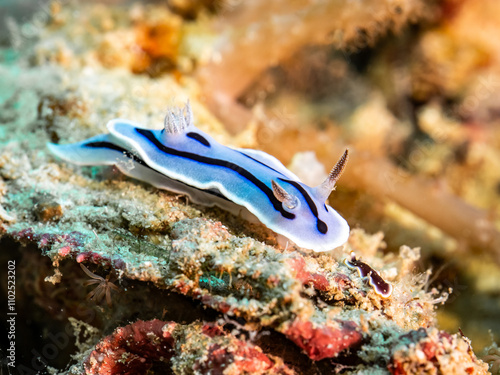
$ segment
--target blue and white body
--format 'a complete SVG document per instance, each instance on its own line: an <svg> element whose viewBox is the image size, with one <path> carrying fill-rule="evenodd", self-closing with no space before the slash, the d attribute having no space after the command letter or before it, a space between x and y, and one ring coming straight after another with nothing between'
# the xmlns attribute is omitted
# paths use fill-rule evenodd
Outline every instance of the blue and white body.
<svg viewBox="0 0 500 375"><path fill-rule="evenodd" d="M346 243L349 233L349 225L336 211L325 203L347 161L347 150L322 185L312 188L304 184L278 160L264 152L247 149L235 149L222 145L193 125L189 103L182 109L170 109L166 117L164 127L160 130L150 130L128 120L117 119L110 121L107 126L109 134L100 135L75 144L64 145L48 144L49 149L56 155L65 160L80 165L116 165L124 174L149 183L156 187L188 195L194 203L210 206L216 205L236 214L242 208L247 210L273 231L286 237L301 247L318 251L328 251Z"/></svg>

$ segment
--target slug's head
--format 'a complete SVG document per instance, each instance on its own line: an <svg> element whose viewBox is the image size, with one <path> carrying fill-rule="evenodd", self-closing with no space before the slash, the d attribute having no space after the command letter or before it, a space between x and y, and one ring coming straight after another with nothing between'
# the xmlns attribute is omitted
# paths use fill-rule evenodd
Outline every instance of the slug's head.
<svg viewBox="0 0 500 375"><path fill-rule="evenodd" d="M283 219L281 225L286 229L287 233L281 233L293 239L297 245L317 251L327 251L339 246L346 242L349 234L349 227L346 221L332 208L324 204L329 194L335 189L335 185L346 165L348 158L347 149L323 183L315 188L311 188L304 184L296 181L282 178L272 181L272 188L274 196L283 206L289 215L288 219Z"/></svg>

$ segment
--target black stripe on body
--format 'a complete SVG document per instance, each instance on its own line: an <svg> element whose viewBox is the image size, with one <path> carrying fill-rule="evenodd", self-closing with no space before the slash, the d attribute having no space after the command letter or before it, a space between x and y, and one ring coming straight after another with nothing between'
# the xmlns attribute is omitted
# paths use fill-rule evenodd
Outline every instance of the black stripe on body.
<svg viewBox="0 0 500 375"><path fill-rule="evenodd" d="M310 196L307 192L298 182L290 180L279 178L280 181L286 182L290 184L296 188L302 194L308 205L310 210L317 220L317 228L320 233L325 234L328 232L328 227L326 223L319 219L318 210L314 202Z"/></svg>
<svg viewBox="0 0 500 375"><path fill-rule="evenodd" d="M90 142L83 145L83 146L93 148L105 148L114 150L122 153L127 157L140 164L148 168L154 170L150 166L145 163L141 158L127 150L117 145L110 142L103 141L99 141L97 142Z"/></svg>
<svg viewBox="0 0 500 375"><path fill-rule="evenodd" d="M211 146L208 140L201 135L197 133L193 132L190 132L186 134L186 136L197 141L203 145L207 147L211 147Z"/></svg>
<svg viewBox="0 0 500 375"><path fill-rule="evenodd" d="M282 203L275 198L271 189L265 184L245 169L229 161L207 157L192 153L178 150L163 145L154 135L152 131L145 129L140 129L136 128L135 131L148 140L160 151L168 155L176 156L195 161L202 164L218 166L232 170L247 180L254 185L265 194L276 211L280 212L283 217L289 219L295 219L295 214L288 212L283 208Z"/></svg>
<svg viewBox="0 0 500 375"><path fill-rule="evenodd" d="M236 151L238 152L242 155L258 163L280 175L286 177L284 174L270 166L252 157L241 151L237 150Z"/></svg>
<svg viewBox="0 0 500 375"><path fill-rule="evenodd" d="M122 153L127 157L131 159L141 165L159 174L161 174L151 167L143 160L138 156L123 148L117 145L110 142L101 141L97 142L90 142L83 145L91 148L103 148L115 150ZM196 190L216 196L225 200L230 201L229 199L222 194L220 192L208 189L201 189L187 184L181 181L165 176L168 179L179 183L184 185L189 188Z"/></svg>

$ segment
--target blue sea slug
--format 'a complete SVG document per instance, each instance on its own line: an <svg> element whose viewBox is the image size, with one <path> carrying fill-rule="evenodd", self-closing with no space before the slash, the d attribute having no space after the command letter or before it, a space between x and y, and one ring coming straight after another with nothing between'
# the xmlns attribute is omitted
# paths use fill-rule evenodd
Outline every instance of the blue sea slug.
<svg viewBox="0 0 500 375"><path fill-rule="evenodd" d="M322 184L313 188L304 184L277 159L262 151L232 148L222 145L193 125L191 109L188 102L185 107L169 109L164 122L164 129L152 130L127 120L115 119L106 124L109 132L74 144L60 145L49 143L48 148L61 159L80 165L115 165L126 175L149 183L156 187L187 195L195 203L208 206L216 205L235 214L247 211L275 232L288 238L301 247L318 251L327 251L346 243L349 233L348 223L332 208L324 203L333 189L347 162L348 156L347 150Z"/></svg>

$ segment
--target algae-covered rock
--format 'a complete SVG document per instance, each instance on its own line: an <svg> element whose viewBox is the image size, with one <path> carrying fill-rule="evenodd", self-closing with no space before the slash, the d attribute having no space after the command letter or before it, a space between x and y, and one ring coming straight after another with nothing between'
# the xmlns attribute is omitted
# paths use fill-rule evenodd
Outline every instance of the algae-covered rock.
<svg viewBox="0 0 500 375"><path fill-rule="evenodd" d="M179 373L239 373L322 374L337 372L395 374L438 373L487 373L487 365L475 356L467 337L437 328L436 306L445 302L450 291L433 288L430 273L419 270L421 248L402 245L387 250L383 232L362 230L363 222L353 223L348 243L327 253L315 253L284 242L262 224L252 223L221 210L194 205L187 198L123 176L115 167L83 167L67 164L49 153L46 142L71 143L106 132L106 122L121 116L156 130L162 127L166 106L179 104L190 98L197 125L222 143L235 146L257 146L259 124L251 123L241 135L232 137L214 115L207 93L195 70L204 61L203 48L196 52L194 46L206 46L216 38L209 19L224 20L223 10L209 4L164 6L156 5L125 7L89 4L78 6L55 1L47 11L50 16L39 28L39 37L25 38L14 20L9 21L11 35L18 38L17 49L2 47L0 67L0 227L2 238L1 260L16 262L17 312L16 365L19 372L49 371L53 373ZM280 128L283 152L300 151L296 144L309 144L320 152L333 134L343 137L361 150L354 158L353 178L359 185L340 191L342 210L353 203L356 190L366 183L365 173L355 169L374 165L368 149L387 165L385 137L398 121L389 113L381 96L366 95L359 98L361 109L348 108L352 128L345 132L328 120L324 130ZM424 15L424 2L413 1L399 9L384 1L378 11L384 24L370 29L370 44L387 29L398 30L408 20ZM300 5L308 12L296 12L314 32L314 17L323 20L315 6ZM378 217L377 202L353 207L353 211L366 213L367 223ZM374 114L383 124L362 132L361 124ZM372 277L390 285L392 293L381 294ZM396 144L409 132L399 129L390 141ZM346 4L339 2L342 12L357 20ZM343 42L359 41L351 29ZM257 105L253 118L265 123L269 118L259 118ZM356 259L368 274L348 262ZM301 104L311 112L318 103ZM345 86L352 87L361 81L357 78ZM365 8L359 19L370 17ZM22 339L24 331L34 345Z"/></svg>

